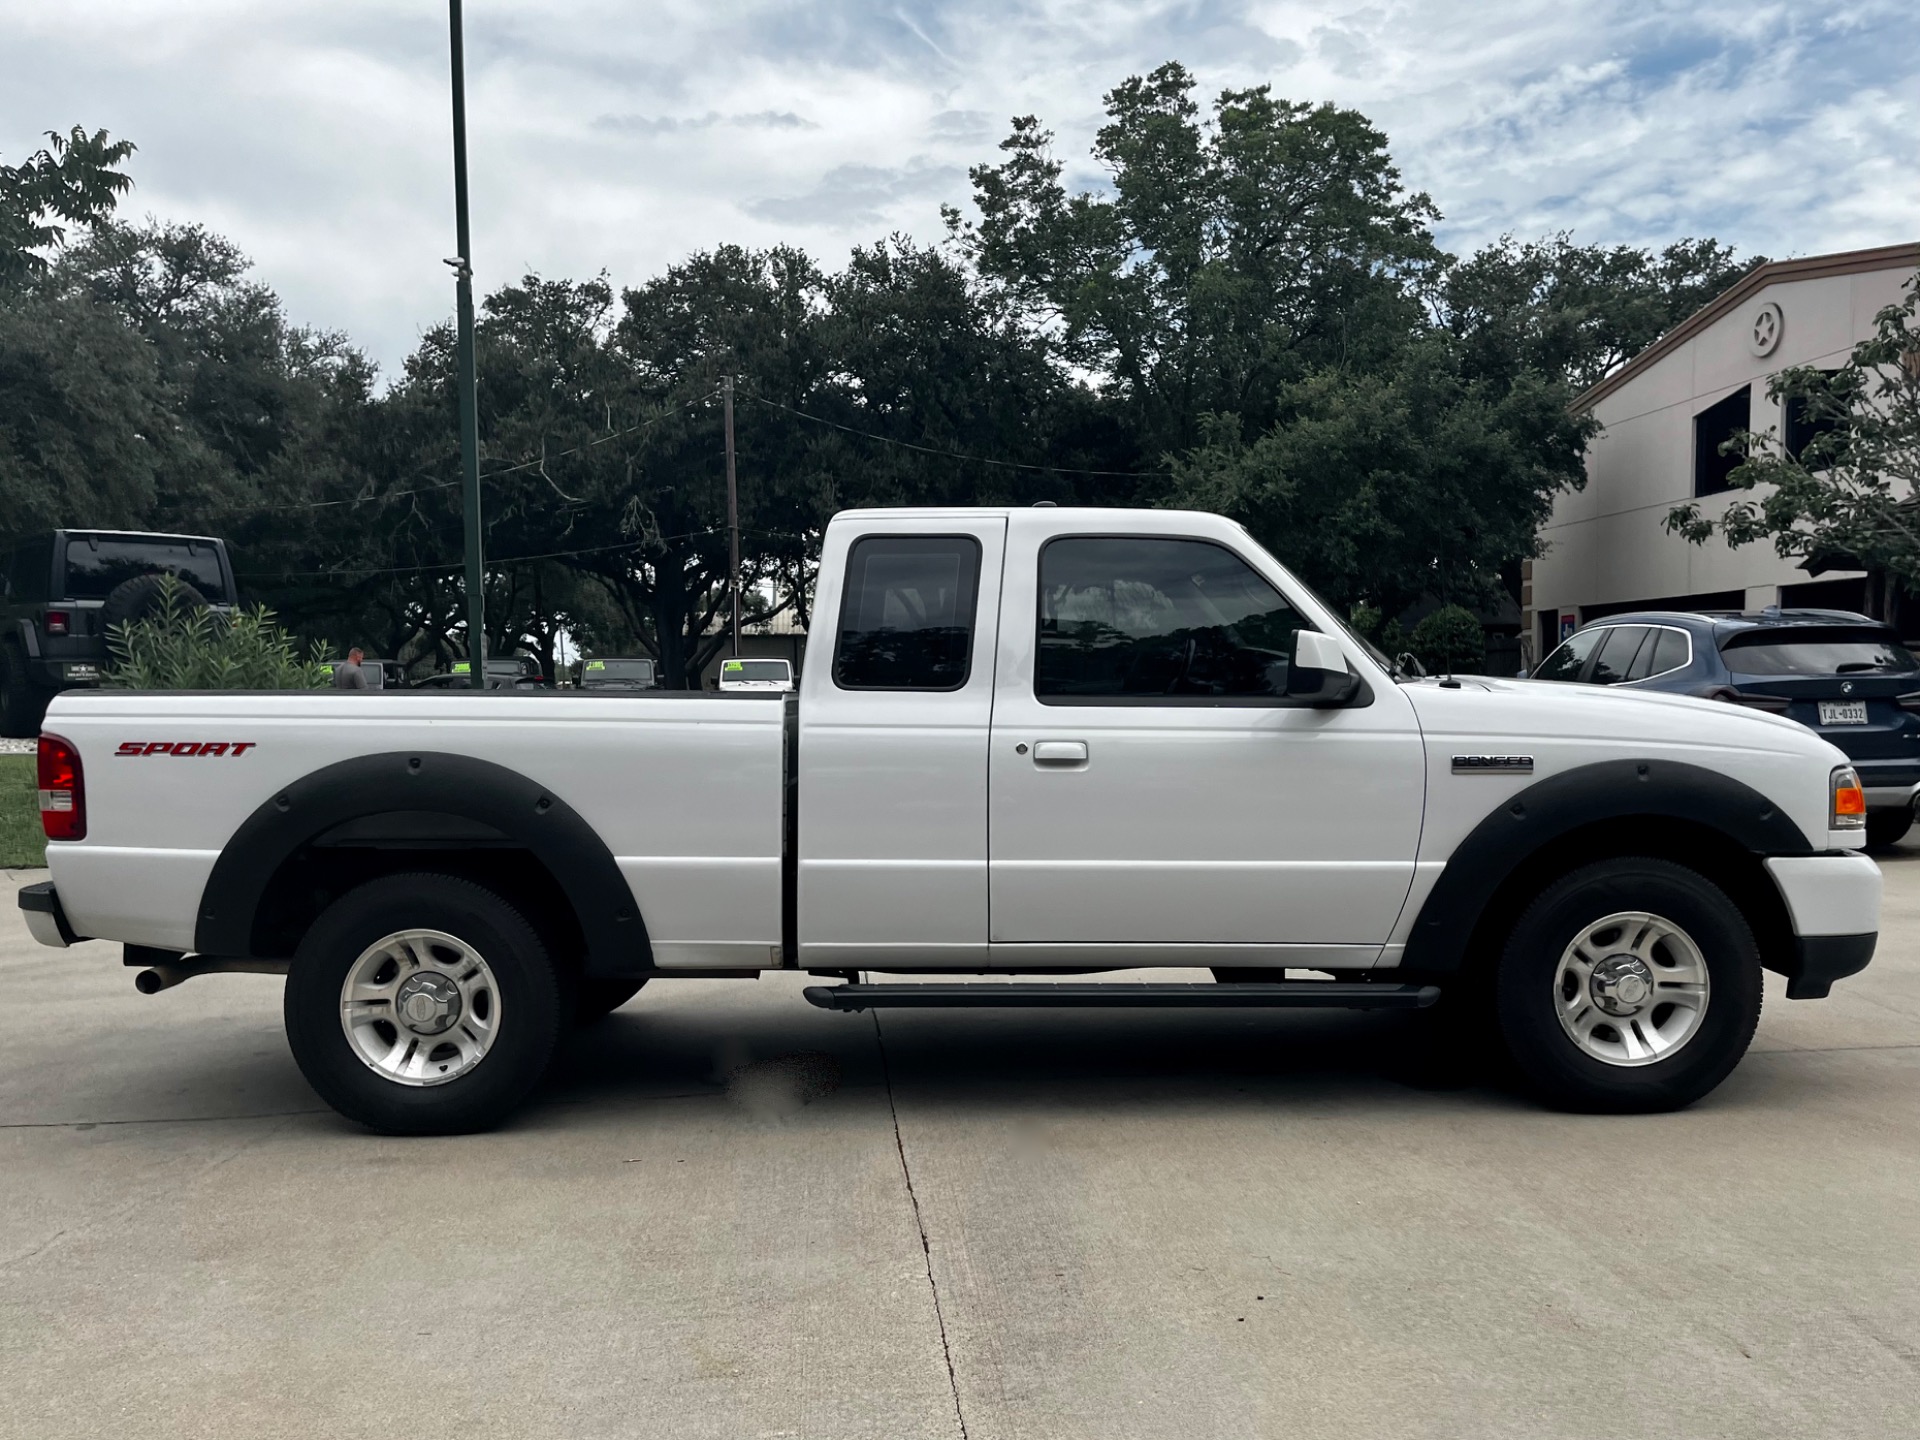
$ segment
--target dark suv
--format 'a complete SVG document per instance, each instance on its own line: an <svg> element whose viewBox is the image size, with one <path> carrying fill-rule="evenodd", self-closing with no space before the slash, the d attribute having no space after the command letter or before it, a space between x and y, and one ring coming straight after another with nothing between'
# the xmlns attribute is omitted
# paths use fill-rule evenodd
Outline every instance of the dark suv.
<svg viewBox="0 0 1920 1440"><path fill-rule="evenodd" d="M1703 696L1779 714L1808 726L1847 754L1860 774L1868 805L1868 841L1874 846L1892 845L1909 830L1920 785L1920 663L1888 625L1844 611L1770 609L1759 612L1634 612L1596 620L1571 636L1538 666L1532 677Z"/></svg>
<svg viewBox="0 0 1920 1440"><path fill-rule="evenodd" d="M98 530L57 530L22 539L0 557L4 570L4 624L0 626L0 733L15 738L36 736L51 696L62 689L97 684L108 657L108 627L145 615L157 601L160 574L173 574L189 587L187 599L225 610L236 594L232 566L225 544L217 538Z"/></svg>

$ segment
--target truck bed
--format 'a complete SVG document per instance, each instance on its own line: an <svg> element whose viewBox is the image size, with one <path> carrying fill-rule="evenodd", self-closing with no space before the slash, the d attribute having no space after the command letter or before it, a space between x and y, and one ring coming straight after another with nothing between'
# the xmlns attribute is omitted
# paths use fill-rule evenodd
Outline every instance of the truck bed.
<svg viewBox="0 0 1920 1440"><path fill-rule="evenodd" d="M571 807L606 841L645 921L655 964L662 968L763 968L781 963L785 697L664 692L649 695L414 692L79 692L55 699L45 728L77 746L85 770L90 818L84 842L48 845L52 879L76 900L68 915L77 931L168 949L193 950L199 901L220 853L244 822L286 786L330 764L409 750L453 752L519 772Z"/></svg>

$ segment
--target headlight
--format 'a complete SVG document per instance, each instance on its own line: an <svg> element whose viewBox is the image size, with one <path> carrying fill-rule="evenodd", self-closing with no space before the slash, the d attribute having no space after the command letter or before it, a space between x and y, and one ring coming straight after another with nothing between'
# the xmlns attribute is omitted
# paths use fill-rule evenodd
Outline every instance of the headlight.
<svg viewBox="0 0 1920 1440"><path fill-rule="evenodd" d="M1866 823L1866 805L1864 793L1857 773L1850 765L1834 768L1831 778L1830 828L1834 830L1862 830Z"/></svg>

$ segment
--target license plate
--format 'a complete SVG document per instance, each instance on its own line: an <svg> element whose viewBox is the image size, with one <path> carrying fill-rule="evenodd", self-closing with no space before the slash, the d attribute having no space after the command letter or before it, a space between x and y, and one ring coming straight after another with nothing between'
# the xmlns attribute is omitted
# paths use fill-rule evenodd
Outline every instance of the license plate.
<svg viewBox="0 0 1920 1440"><path fill-rule="evenodd" d="M1848 725L1864 725L1868 723L1867 707L1865 701L1819 702L1819 722L1823 726Z"/></svg>
<svg viewBox="0 0 1920 1440"><path fill-rule="evenodd" d="M64 666L64 678L69 681L90 682L99 680L98 666L90 663L69 663Z"/></svg>

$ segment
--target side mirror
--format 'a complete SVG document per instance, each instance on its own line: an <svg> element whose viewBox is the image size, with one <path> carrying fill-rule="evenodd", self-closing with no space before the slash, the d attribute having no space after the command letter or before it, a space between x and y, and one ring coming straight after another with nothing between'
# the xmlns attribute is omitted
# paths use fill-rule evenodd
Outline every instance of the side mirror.
<svg viewBox="0 0 1920 1440"><path fill-rule="evenodd" d="M1323 633L1303 629L1295 632L1290 649L1286 692L1289 697L1309 700L1317 707L1331 708L1346 705L1359 693L1360 678L1350 670L1339 647L1332 637Z"/></svg>

